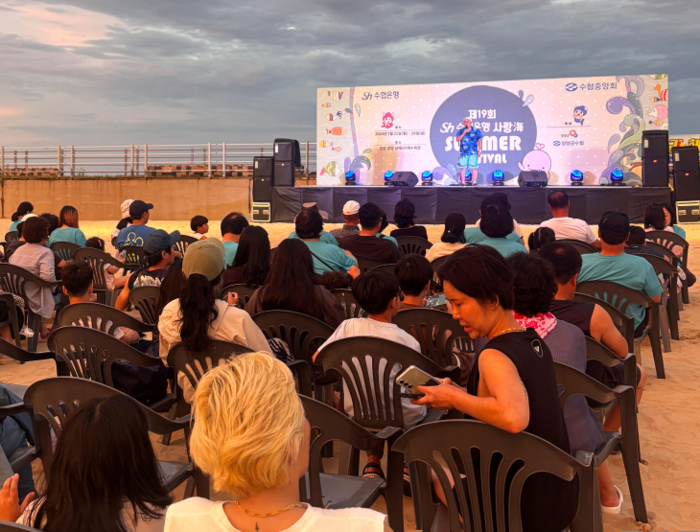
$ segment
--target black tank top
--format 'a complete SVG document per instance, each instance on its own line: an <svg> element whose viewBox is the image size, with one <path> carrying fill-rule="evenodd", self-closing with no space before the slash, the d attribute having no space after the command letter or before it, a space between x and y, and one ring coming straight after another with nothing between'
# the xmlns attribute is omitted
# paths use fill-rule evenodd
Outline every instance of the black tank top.
<svg viewBox="0 0 700 532"><path fill-rule="evenodd" d="M490 340L482 350L491 349L501 352L513 362L528 393L530 412L530 421L525 431L536 435L570 454L570 447L563 413L560 405L552 356L545 343L532 328L524 332L507 333ZM552 475L544 474L535 474L529 478L524 487L521 503L521 510L524 532L559 532L570 524L576 512L578 492L578 481L566 482ZM472 395L477 396L479 377L479 354L475 362L466 390Z"/></svg>
<svg viewBox="0 0 700 532"><path fill-rule="evenodd" d="M580 329L587 336L591 336L590 327L592 317L595 307L594 303L565 300L552 300L550 306L550 311L557 319L574 325Z"/></svg>

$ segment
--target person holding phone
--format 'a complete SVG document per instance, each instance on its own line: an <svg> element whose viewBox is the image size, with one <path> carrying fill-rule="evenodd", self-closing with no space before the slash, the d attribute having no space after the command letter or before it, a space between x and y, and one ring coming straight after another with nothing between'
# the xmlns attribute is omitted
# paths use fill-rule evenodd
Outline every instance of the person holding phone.
<svg viewBox="0 0 700 532"><path fill-rule="evenodd" d="M514 277L504 258L494 248L474 244L456 252L436 272L443 283L449 309L472 339L485 338L489 341L477 357L466 390L446 378L437 386L417 386L418 392L425 396L411 401L415 404L428 406L440 410L456 409L470 417L512 433L526 431L544 439L568 453L570 446L564 418L559 400L552 356L546 345L534 330L521 327L510 312L514 305L513 287ZM577 481L566 482L549 475L535 475L526 482L521 503L523 529L541 532L557 532L567 527L575 515L577 504ZM436 483L436 493L444 503L445 495Z"/></svg>

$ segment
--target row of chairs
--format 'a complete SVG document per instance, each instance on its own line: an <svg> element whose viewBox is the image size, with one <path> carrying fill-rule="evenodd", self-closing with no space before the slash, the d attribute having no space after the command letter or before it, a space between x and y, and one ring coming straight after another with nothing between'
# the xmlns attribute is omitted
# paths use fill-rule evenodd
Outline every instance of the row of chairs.
<svg viewBox="0 0 700 532"><path fill-rule="evenodd" d="M389 368L404 367L413 364L433 374L441 375L441 368L433 362L409 349L381 339L365 338L354 338L337 342L323 352L322 361L325 372L338 372L348 384L355 408L355 423L371 431L378 431L391 446L395 444L403 426L403 418L400 400L400 391L391 378ZM623 455L638 519L645 520L641 482L638 478L638 464L632 464L631 459L638 459L633 387L613 391L565 366L557 368L558 381L571 393L581 393L582 382L590 385L584 394L602 403L618 400L623 401L623 435L611 435L605 445L596 455L596 463L603 460L611 451L619 446L623 447ZM210 368L224 358L228 358L233 352L240 353L248 350L234 344L225 347L224 342L215 342L216 348L211 352L195 354L174 350L168 360L178 370L186 368ZM99 331L91 331L78 327L71 327L74 336L68 343L76 345L85 359L91 354L100 353L104 356L113 351L104 348L109 338L118 344L119 342ZM402 519L400 489L395 493L388 492L390 519L395 530L400 530L396 526ZM393 455L394 461L390 456L389 484L394 479L402 478L403 459ZM368 380L368 375L376 375L385 380L382 395ZM73 373L74 377L88 378L99 375L99 371L95 370L91 373ZM424 515L423 519L431 519L429 508L417 508L418 515ZM362 365L371 359L372 370L365 365L361 371L348 369L358 364ZM81 357L73 353L72 367L76 370ZM55 346L58 358L65 358L65 349ZM202 373L194 375L188 375L195 387ZM138 361L120 354L110 361L123 360ZM440 437L433 436L433 441L446 441L441 427ZM90 364L84 359L81 366L98 366L96 359ZM427 501L414 495L415 502L425 506ZM344 499L335 495L330 500L326 493L325 500L340 501ZM58 335L56 330L50 342L55 345ZM367 451L372 445L356 446ZM634 367L633 356L627 363ZM386 363L383 375L379 367ZM422 484L419 480L413 493ZM341 464L341 473L345 472ZM573 378L573 383L566 384ZM568 395L563 395L563 402Z"/></svg>

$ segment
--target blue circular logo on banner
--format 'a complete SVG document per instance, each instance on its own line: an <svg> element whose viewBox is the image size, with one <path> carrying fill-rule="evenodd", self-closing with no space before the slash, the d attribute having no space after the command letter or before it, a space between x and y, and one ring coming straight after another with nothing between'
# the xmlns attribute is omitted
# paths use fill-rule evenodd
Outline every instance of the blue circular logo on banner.
<svg viewBox="0 0 700 532"><path fill-rule="evenodd" d="M430 129L431 146L435 157L442 167L459 172L457 165L460 152L456 138L462 131L464 117L470 117L474 128L479 129L483 133L482 146L482 155L479 161L479 183L491 183L490 174L496 170L503 170L505 180L511 179L519 174L518 162L535 147L537 132L536 121L531 110L519 96L501 88L479 85L464 89L447 98L438 109L433 118ZM525 100L532 101L530 97Z"/></svg>

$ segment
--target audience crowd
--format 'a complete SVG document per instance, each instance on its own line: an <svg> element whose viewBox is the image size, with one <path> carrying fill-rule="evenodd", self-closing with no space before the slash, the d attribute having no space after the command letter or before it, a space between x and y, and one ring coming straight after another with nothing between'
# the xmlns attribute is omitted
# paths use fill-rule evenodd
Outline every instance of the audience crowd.
<svg viewBox="0 0 700 532"><path fill-rule="evenodd" d="M26 468L19 476L7 473L0 492L0 520L16 521L42 530L168 532L191 530L308 531L328 526L339 531L390 530L384 515L368 509L317 509L301 502L298 483L309 467L310 429L298 392L300 386L286 364L295 361L288 345L263 333L253 317L268 310L292 311L317 319L334 331L313 347L313 378L324 375L319 363L335 342L358 337L381 338L425 354L418 339L394 323L397 313L442 305L474 342L474 354L452 346L455 363L461 370L461 383L441 378L438 385L418 387L419 395L401 397L405 430L423 422L431 411L453 411L511 433L530 432L573 456L579 451L594 452L606 442L605 433L621 429L619 406L600 419L583 396L572 397L561 409L554 363L569 365L612 389L625 383L622 364L611 367L586 358L587 337L597 341L623 360L630 353L628 342L601 303L576 301L577 285L602 280L643 293L653 304L661 301L665 291L690 286L696 279L682 262L684 247L674 243L665 254L648 243L649 230L684 236L668 205L652 204L645 211L643 227L631 225L627 214L616 209L602 214L596 235L585 221L570 216L572 205L565 191L555 191L547 199L552 216L529 235L527 249L505 193L496 193L483 199L475 227L467 227L464 213L448 213L439 242L431 244L425 227L416 224L415 205L407 198L396 204L393 218L397 227L386 237L387 215L377 204L349 201L342 207L343 227L326 232L323 225L328 215L315 204L305 204L294 220L295 230L273 250L266 229L250 224L242 213L232 211L220 223L221 238L211 236L206 216L193 216L189 236L148 226L153 203L128 199L121 204L122 216L111 236L119 260L139 247L145 263L127 271L106 263L102 266L107 290L119 292L113 307L124 312L131 308L130 294L139 287L157 287L156 323L152 339L125 327L111 329L111 336L152 357L152 368L123 363L114 375L114 387L147 406L168 392L168 353L179 344L189 353L205 353L214 339L237 343L252 352L234 356L205 373L195 388L181 372L174 379L195 420L189 444L193 461L229 499L216 502L195 496L174 504L161 480L141 405L122 395L93 400L75 409L58 435L47 480L36 491ZM37 333L44 342L51 331L45 324L59 307L95 302L93 263L63 259L56 253L67 243L105 251L105 241L81 232L78 209L65 205L58 215L33 213L33 204L22 201L11 219L18 238L5 246L5 260L47 282L41 287L27 283L25 300L15 295L16 310L0 301L0 321L16 311L22 325L29 310L40 317L40 331L22 327L24 337ZM524 531L554 531L567 528L576 512L578 484L537 474L527 481L521 504ZM605 513L621 513L623 497L605 460L597 466L601 509ZM2 445L7 459L32 440L30 423L9 426L6 418ZM383 480L384 444L369 450L362 477ZM679 286L665 286L646 256L678 265ZM635 336L640 338L651 325L649 309L633 302L624 310L634 321ZM329 402L352 418L355 406L344 379ZM647 378L644 368L636 366L636 402L639 406ZM422 253L404 254L402 247L408 240L425 244ZM435 476L434 497L446 504L447 496ZM1 326L0 335L7 342L15 341L9 325ZM350 300L363 311L354 318L347 313ZM410 473L404 469L405 492L410 496ZM80 319L73 326L97 326ZM246 287L245 299L235 287ZM10 403L21 399L5 394Z"/></svg>

